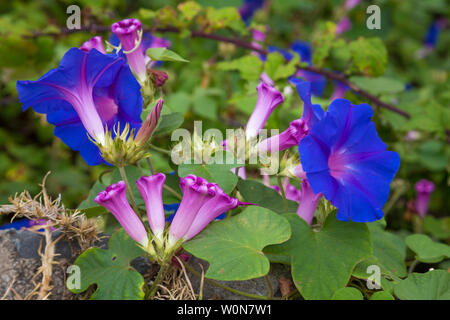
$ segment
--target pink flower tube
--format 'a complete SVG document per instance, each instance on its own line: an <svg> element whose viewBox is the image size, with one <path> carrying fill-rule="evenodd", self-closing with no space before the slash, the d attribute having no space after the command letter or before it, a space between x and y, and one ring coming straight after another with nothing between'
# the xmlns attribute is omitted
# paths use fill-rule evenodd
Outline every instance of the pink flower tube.
<svg viewBox="0 0 450 320"><path fill-rule="evenodd" d="M297 209L297 214L303 219L310 225L311 225L320 197L322 197L322 193L314 194L309 184L308 180L304 179L301 183L301 188L300 195L299 199L300 203Z"/></svg>
<svg viewBox="0 0 450 320"><path fill-rule="evenodd" d="M303 119L296 119L290 123L290 127L278 135L273 136L259 143L258 150L259 148L259 152L277 152L282 151L294 146L298 145L302 138L306 136L309 131L308 127L306 123ZM274 150L275 147L278 150Z"/></svg>
<svg viewBox="0 0 450 320"><path fill-rule="evenodd" d="M163 187L166 177L163 173L158 173L151 176L144 176L138 179L136 182L137 187L141 194L145 202L148 220L151 229L155 237L159 240L162 245L163 241L163 235L165 224L165 217L162 198L162 193Z"/></svg>
<svg viewBox="0 0 450 320"><path fill-rule="evenodd" d="M135 139L136 142L140 144L145 144L151 136L151 135L155 129L158 123L164 101L163 99L159 99L154 107L147 117L145 121L138 132L137 133Z"/></svg>
<svg viewBox="0 0 450 320"><path fill-rule="evenodd" d="M215 185L200 177L191 174L183 178L180 179L180 187L183 193L183 198L172 222L169 231L169 238L168 242L170 247L184 237L189 230L199 210L205 203L216 195L216 189Z"/></svg>
<svg viewBox="0 0 450 320"><path fill-rule="evenodd" d="M147 233L143 224L129 204L126 195L126 183L120 180L119 182L108 187L97 195L94 201L105 208L112 213L131 238L146 248L148 244L148 238Z"/></svg>
<svg viewBox="0 0 450 320"><path fill-rule="evenodd" d="M214 197L210 199L200 208L187 232L183 237L185 240L189 240L195 236L207 226L207 225L221 214L227 211L231 210L235 208L240 204L238 200L234 198L229 197L217 184L214 184L216 193Z"/></svg>
<svg viewBox="0 0 450 320"><path fill-rule="evenodd" d="M424 179L418 181L415 185L415 189L417 194L415 202L415 206L418 213L421 217L423 217L427 214L430 198L430 197L435 188L434 183L428 180Z"/></svg>
<svg viewBox="0 0 450 320"><path fill-rule="evenodd" d="M246 128L246 136L247 140L256 137L264 126L273 110L280 104L284 102L284 98L280 92L276 88L272 87L265 82L261 82L257 87L258 96L256 104L254 110L247 123Z"/></svg>
<svg viewBox="0 0 450 320"><path fill-rule="evenodd" d="M85 42L84 42L82 46L80 46L80 50L85 51L83 52L88 52L92 49L95 49L104 54L106 54L106 52L103 45L102 37L100 36L96 36L94 37L93 37L89 40Z"/></svg>
<svg viewBox="0 0 450 320"><path fill-rule="evenodd" d="M140 48L136 48L136 45L139 40L139 34L142 30L142 26L140 21L136 19L125 19L115 23L111 25L111 30L119 39L121 43L122 47L126 54L128 63L133 71L139 79L141 83L145 81L146 77L146 60L144 51Z"/></svg>

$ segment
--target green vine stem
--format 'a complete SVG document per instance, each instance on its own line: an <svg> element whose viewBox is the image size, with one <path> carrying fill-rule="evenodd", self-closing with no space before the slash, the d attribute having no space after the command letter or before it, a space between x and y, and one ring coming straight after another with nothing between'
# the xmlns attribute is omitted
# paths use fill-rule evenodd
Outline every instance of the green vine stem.
<svg viewBox="0 0 450 320"><path fill-rule="evenodd" d="M173 195L180 200L182 200L182 195L181 195L173 189L167 185L165 183L163 186L164 189Z"/></svg>

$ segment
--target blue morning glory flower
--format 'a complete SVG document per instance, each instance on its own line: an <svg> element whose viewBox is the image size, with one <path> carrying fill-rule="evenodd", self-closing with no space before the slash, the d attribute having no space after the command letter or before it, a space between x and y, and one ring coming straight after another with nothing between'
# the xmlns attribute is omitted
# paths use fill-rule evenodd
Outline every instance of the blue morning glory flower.
<svg viewBox="0 0 450 320"><path fill-rule="evenodd" d="M373 113L372 108L367 104L354 105L344 99L337 99L332 102L323 118L314 125L308 135L299 144L299 152L303 169L314 193L322 193L337 209L337 219L342 221L369 222L383 218L383 206L388 199L390 184L399 168L400 162L399 156L396 152L386 151L386 144L379 138L374 124L371 120Z"/></svg>
<svg viewBox="0 0 450 320"><path fill-rule="evenodd" d="M242 5L239 9L239 12L243 21L244 21L246 25L248 25L255 12L261 8L264 4L264 0L244 0Z"/></svg>
<svg viewBox="0 0 450 320"><path fill-rule="evenodd" d="M105 126L111 130L115 124L120 123L120 128L124 128L126 123L130 124L130 129L139 129L142 123L141 118L143 100L140 91L140 85L134 77L125 60L117 55L103 54L95 49L85 52L77 48L72 48L63 57L58 68L51 70L36 81L18 81L16 87L24 110L31 106L37 113L47 114L47 121L55 126L54 134L73 150L78 151L89 165L96 165L104 163L98 148L89 138L95 139L97 143L103 144L105 137Z"/></svg>

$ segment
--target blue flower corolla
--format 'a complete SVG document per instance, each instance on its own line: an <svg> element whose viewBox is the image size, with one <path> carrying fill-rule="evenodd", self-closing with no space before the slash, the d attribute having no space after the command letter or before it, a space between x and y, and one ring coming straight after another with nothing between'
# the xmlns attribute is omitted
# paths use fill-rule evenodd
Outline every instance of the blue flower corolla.
<svg viewBox="0 0 450 320"><path fill-rule="evenodd" d="M390 184L399 168L400 162L399 156L396 152L386 151L386 144L379 138L374 124L371 120L373 109L367 104L352 105L348 100L338 99L333 101L322 119L313 126L310 132L299 144L299 152L303 169L314 193L321 193L338 209L336 218L342 221L369 222L383 218L383 206L388 199Z"/></svg>
<svg viewBox="0 0 450 320"><path fill-rule="evenodd" d="M140 86L123 58L113 55L102 54L95 49L85 52L77 48L72 48L63 57L58 68L51 70L36 81L18 81L16 87L24 111L31 106L36 112L47 115L47 121L55 126L54 134L73 150L79 151L84 160L90 165L96 165L104 163L99 148L90 140L93 139L101 145L105 138L105 126L110 129L118 123L122 129L127 122L131 129L139 129L142 123L141 118L143 100L140 91Z"/></svg>
<svg viewBox="0 0 450 320"><path fill-rule="evenodd" d="M251 19L256 11L263 7L264 3L264 0L244 0L243 3L239 9L239 12L243 21L244 21L246 25L249 25Z"/></svg>
<svg viewBox="0 0 450 320"><path fill-rule="evenodd" d="M424 45L429 46L427 47L433 48L435 47L438 41L440 33L443 28L443 24L441 20L435 20L429 27L427 31L426 35L424 39Z"/></svg>

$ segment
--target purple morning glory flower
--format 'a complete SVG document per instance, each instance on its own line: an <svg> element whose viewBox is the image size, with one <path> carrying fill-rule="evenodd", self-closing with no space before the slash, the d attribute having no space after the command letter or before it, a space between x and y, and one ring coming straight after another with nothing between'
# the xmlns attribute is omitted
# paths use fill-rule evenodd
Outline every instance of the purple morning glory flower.
<svg viewBox="0 0 450 320"><path fill-rule="evenodd" d="M216 195L216 190L215 185L200 177L191 174L183 178L180 179L180 187L183 193L183 197L179 207L172 221L169 231L169 246L172 246L185 236L199 210L205 203Z"/></svg>
<svg viewBox="0 0 450 320"><path fill-rule="evenodd" d="M148 244L148 235L142 222L131 207L127 199L126 192L126 183L120 180L119 182L108 187L97 195L94 201L105 208L112 213L127 233L131 238L146 248Z"/></svg>
<svg viewBox="0 0 450 320"><path fill-rule="evenodd" d="M165 224L165 217L163 204L162 197L162 193L163 187L166 177L163 173L158 173L151 176L144 176L138 179L136 182L137 187L140 192L145 203L149 225L155 237L159 240L162 245L163 241L163 235Z"/></svg>
<svg viewBox="0 0 450 320"><path fill-rule="evenodd" d="M298 207L296 213L310 225L311 225L314 215L316 209L318 204L319 199L322 197L322 193L315 194L311 188L309 183L307 179L303 179L301 183L301 188L298 201L300 202Z"/></svg>
<svg viewBox="0 0 450 320"><path fill-rule="evenodd" d="M277 89L262 81L257 87L258 96L256 104L254 110L247 123L245 131L247 140L256 137L267 121L270 115L277 106L284 102L284 98L280 92Z"/></svg>
<svg viewBox="0 0 450 320"><path fill-rule="evenodd" d="M346 0L345 3L345 7L347 10L351 10L352 9L359 4L362 0Z"/></svg>
<svg viewBox="0 0 450 320"><path fill-rule="evenodd" d="M336 30L335 33L336 35L340 35L345 32L351 29L352 28L352 24L351 20L347 17L345 17L341 19L336 26Z"/></svg>
<svg viewBox="0 0 450 320"><path fill-rule="evenodd" d="M151 67L153 63L149 57L145 54L148 48L170 47L170 42L164 39L152 36L147 33L143 33L141 22L137 19L125 19L115 23L111 27L111 31L116 35L112 39L111 43L115 45L118 44L116 39L118 39L127 58L127 60L131 68L138 78L142 84L146 79L147 67ZM136 46L140 39L141 41L137 48Z"/></svg>
<svg viewBox="0 0 450 320"><path fill-rule="evenodd" d="M367 104L353 105L346 99L337 99L331 103L323 118L314 125L306 137L299 143L299 152L303 169L311 186L312 191L316 194L321 193L337 208L337 219L342 221L369 222L383 218L382 209L389 195L390 184L400 166L400 158L396 152L386 151L386 144L379 138L374 124L371 120L373 113L372 108Z"/></svg>
<svg viewBox="0 0 450 320"><path fill-rule="evenodd" d="M205 228L208 224L219 216L223 213L236 208L240 204L238 200L227 195L217 184L213 184L216 192L215 196L207 201L198 211L188 230L183 238L186 240L188 240L192 238Z"/></svg>
<svg viewBox="0 0 450 320"><path fill-rule="evenodd" d="M291 122L289 128L278 135L273 136L259 143L258 147L260 152L267 152L282 151L297 145L309 132L312 127L322 118L324 113L320 105L313 105L311 102L311 86L309 82L303 81L301 79L291 78L290 81L295 85L300 96L304 103L303 113L302 117ZM274 150L275 147L278 150Z"/></svg>
<svg viewBox="0 0 450 320"><path fill-rule="evenodd" d="M36 112L46 114L48 122L55 125L54 134L73 150L79 151L84 160L90 165L96 165L104 163L98 148L90 139L88 135L98 143L103 144L105 137L105 125L110 129L119 122L122 129L128 123L131 129L137 129L141 126L142 98L139 84L135 79L124 59L113 55L105 55L93 48L87 53L77 48L72 48L63 57L58 68L51 70L36 81L18 81L16 87L24 110L31 106Z"/></svg>
<svg viewBox="0 0 450 320"><path fill-rule="evenodd" d="M85 52L89 52L91 49L95 49L100 52L104 54L106 54L107 53L105 49L104 49L102 37L100 36L97 36L93 37L87 41L84 42L80 48L81 50Z"/></svg>
<svg viewBox="0 0 450 320"><path fill-rule="evenodd" d="M416 194L417 194L415 201L415 208L418 214L422 217L423 217L427 214L430 198L430 197L435 188L434 183L431 181L424 179L420 179L415 185Z"/></svg>

